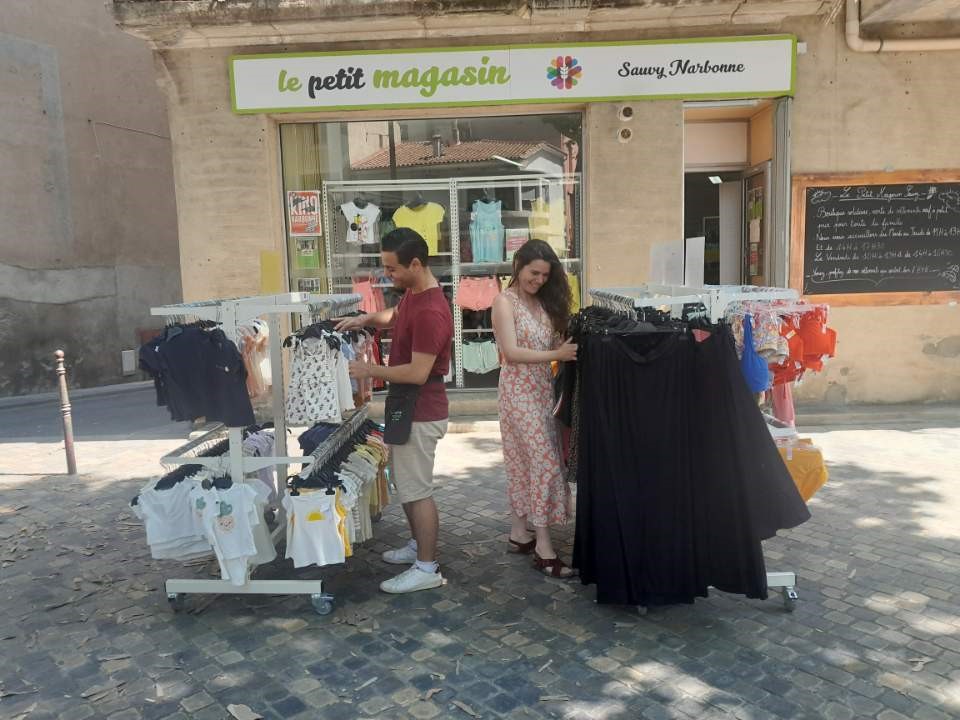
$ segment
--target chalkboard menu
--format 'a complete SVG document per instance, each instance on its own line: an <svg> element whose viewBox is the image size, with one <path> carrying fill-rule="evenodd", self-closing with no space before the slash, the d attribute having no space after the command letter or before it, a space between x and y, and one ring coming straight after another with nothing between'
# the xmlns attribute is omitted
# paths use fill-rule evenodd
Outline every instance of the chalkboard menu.
<svg viewBox="0 0 960 720"><path fill-rule="evenodd" d="M840 185L817 184L816 180L810 180L801 186L802 194L795 192L795 201L803 201L802 216L803 261L802 294L874 293L960 291L960 182Z"/></svg>

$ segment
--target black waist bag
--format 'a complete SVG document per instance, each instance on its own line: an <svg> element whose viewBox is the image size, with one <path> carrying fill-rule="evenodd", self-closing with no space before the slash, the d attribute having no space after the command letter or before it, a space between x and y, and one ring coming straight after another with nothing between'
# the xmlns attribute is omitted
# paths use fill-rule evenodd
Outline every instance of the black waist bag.
<svg viewBox="0 0 960 720"><path fill-rule="evenodd" d="M384 443L394 445L402 445L407 443L411 433L416 403L422 386L415 384L390 383L384 406L385 420ZM431 376L426 382L442 382L442 376Z"/></svg>

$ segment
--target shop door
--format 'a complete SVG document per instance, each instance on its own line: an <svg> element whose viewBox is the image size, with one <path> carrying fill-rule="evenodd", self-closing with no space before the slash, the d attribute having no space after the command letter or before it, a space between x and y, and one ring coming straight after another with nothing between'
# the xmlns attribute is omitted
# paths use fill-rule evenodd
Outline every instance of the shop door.
<svg viewBox="0 0 960 720"><path fill-rule="evenodd" d="M769 249L770 225L770 213L768 209L771 196L770 180L771 176L771 163L767 161L742 173L743 205L743 213L742 232L743 244L741 277L744 284L757 285L761 286L770 284L767 279L771 277L771 259Z"/></svg>
<svg viewBox="0 0 960 720"><path fill-rule="evenodd" d="M744 202L744 180L740 178L726 181L719 185L719 283L737 285L742 284L743 270Z"/></svg>

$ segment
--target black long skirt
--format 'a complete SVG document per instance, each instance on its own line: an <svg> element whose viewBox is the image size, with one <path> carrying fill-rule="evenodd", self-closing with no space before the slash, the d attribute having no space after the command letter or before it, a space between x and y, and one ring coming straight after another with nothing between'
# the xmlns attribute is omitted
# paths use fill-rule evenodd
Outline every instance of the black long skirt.
<svg viewBox="0 0 960 720"><path fill-rule="evenodd" d="M580 373L577 522L573 560L584 583L597 585L597 602L648 606L688 602L707 595L708 586L757 598L766 597L766 577L760 541L780 529L794 527L809 516L741 376L728 328L720 328L703 344L684 332L623 335L585 335L580 338L577 368Z"/></svg>

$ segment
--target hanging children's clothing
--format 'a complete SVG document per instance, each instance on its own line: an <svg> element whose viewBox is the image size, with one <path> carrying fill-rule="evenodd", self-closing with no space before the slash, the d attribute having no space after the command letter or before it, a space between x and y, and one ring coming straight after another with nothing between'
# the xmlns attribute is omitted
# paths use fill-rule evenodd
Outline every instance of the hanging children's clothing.
<svg viewBox="0 0 960 720"><path fill-rule="evenodd" d="M361 296L360 311L367 313L373 313L381 311L386 308L385 301L382 289L375 284L371 278L354 278L352 282L352 291Z"/></svg>
<svg viewBox="0 0 960 720"><path fill-rule="evenodd" d="M462 346L463 369L467 372L478 374L485 374L500 368L499 353L494 340L482 340L473 342L464 342Z"/></svg>
<svg viewBox="0 0 960 720"><path fill-rule="evenodd" d="M286 404L287 421L293 425L310 425L322 421L341 423L343 412L354 408L352 387L350 381L347 360L339 348L340 340L329 336L315 337L303 337L293 336L290 340L294 348Z"/></svg>
<svg viewBox="0 0 960 720"><path fill-rule="evenodd" d="M260 319L254 319L250 324L238 326L237 331L237 340L247 374L246 383L248 394L252 400L261 398L270 393L272 381L269 352L269 325Z"/></svg>
<svg viewBox="0 0 960 720"><path fill-rule="evenodd" d="M380 238L378 224L381 212L379 207L371 203L359 205L354 201L340 205L340 209L347 221L346 242L353 245L367 245L378 242Z"/></svg>
<svg viewBox="0 0 960 720"><path fill-rule="evenodd" d="M288 557L293 558L297 567L310 564L321 565L341 562L352 554L352 546L373 538L372 513L380 512L388 501L385 487L381 488L388 452L382 438L382 428L368 421L356 432L354 441L349 441L320 467L310 466L292 479L290 490L283 503L291 517L298 518L288 524Z"/></svg>
<svg viewBox="0 0 960 720"><path fill-rule="evenodd" d="M406 227L418 232L427 244L430 256L438 253L440 231L439 226L445 216L445 209L437 203L429 202L421 206L412 208L405 205L398 208L393 215L392 220L396 228Z"/></svg>
<svg viewBox="0 0 960 720"><path fill-rule="evenodd" d="M144 522L147 540L153 559L172 559L185 560L209 556L212 552L212 548L205 535L203 526L191 508L190 493L199 486L202 480L210 477L210 473L203 469L199 469L189 477L183 479L166 489L158 489L154 480L140 490L132 506L133 513Z"/></svg>
<svg viewBox="0 0 960 720"><path fill-rule="evenodd" d="M139 366L153 376L158 405L166 405L174 421L184 421L204 417L210 421L218 421L230 426L246 426L255 423L253 411L246 385L247 374L243 358L235 343L219 328L209 329L201 323L168 326L160 335L141 346L139 353Z"/></svg>
<svg viewBox="0 0 960 720"><path fill-rule="evenodd" d="M243 441L242 450L244 457L270 457L273 453L275 438L272 431L262 430L250 434ZM272 467L267 467L246 476L251 477L256 477L265 488L268 494L268 500L272 500L276 493L274 479L274 471Z"/></svg>
<svg viewBox="0 0 960 720"><path fill-rule="evenodd" d="M531 239L537 239L547 242L554 250L559 258L566 258L564 203L560 201L554 202L548 202L541 198L537 198L531 202L531 214L529 218L530 234Z"/></svg>
<svg viewBox="0 0 960 720"><path fill-rule="evenodd" d="M815 494L829 479L829 474L823 459L821 450L813 445L811 440L802 437L788 443L778 444L778 449L788 469L801 496L805 501L809 501Z"/></svg>
<svg viewBox="0 0 960 720"><path fill-rule="evenodd" d="M456 303L459 307L475 311L481 311L490 308L500 291L500 285L495 278L491 277L476 278L471 276L461 279L457 293Z"/></svg>
<svg viewBox="0 0 960 720"><path fill-rule="evenodd" d="M472 217L469 227L473 259L474 263L494 262L498 263L503 261L505 232L501 217L502 202L498 200L486 202L478 200L473 203L472 212Z"/></svg>
<svg viewBox="0 0 960 720"><path fill-rule="evenodd" d="M225 489L196 487L191 491L190 496L195 515L203 528L206 537L216 554L222 578L237 586L245 585L251 561L259 554L253 530L261 522L256 502L266 502L265 489L242 483L235 483Z"/></svg>
<svg viewBox="0 0 960 720"><path fill-rule="evenodd" d="M304 567L308 565L316 565L320 566L343 563L346 558L345 545L338 529L342 519L336 503L336 494L323 491L316 491L293 496L287 493L282 502L283 506L287 513L287 527L286 558L294 560L294 567Z"/></svg>

